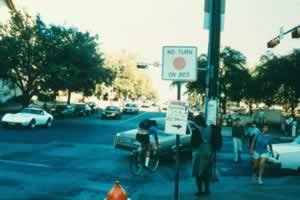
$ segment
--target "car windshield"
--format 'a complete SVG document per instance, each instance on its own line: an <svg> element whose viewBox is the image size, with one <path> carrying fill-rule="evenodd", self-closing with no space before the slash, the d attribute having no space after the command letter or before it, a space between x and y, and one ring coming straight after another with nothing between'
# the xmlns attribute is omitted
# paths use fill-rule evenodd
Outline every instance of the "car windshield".
<svg viewBox="0 0 300 200"><path fill-rule="evenodd" d="M105 109L107 111L116 111L118 109L115 107L110 106Z"/></svg>
<svg viewBox="0 0 300 200"><path fill-rule="evenodd" d="M41 111L39 110L34 109L30 109L26 108L27 109L23 109L20 113L24 113L37 114L41 114Z"/></svg>
<svg viewBox="0 0 300 200"><path fill-rule="evenodd" d="M126 104L125 108L126 107L136 107L136 105L134 104Z"/></svg>

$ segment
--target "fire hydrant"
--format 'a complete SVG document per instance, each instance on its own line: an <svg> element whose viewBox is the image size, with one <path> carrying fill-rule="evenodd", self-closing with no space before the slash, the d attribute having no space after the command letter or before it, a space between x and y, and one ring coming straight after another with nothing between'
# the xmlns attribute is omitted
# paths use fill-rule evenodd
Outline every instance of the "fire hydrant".
<svg viewBox="0 0 300 200"><path fill-rule="evenodd" d="M129 199L128 199L126 191L122 188L119 181L116 181L115 184L111 190L109 191L105 200L131 200Z"/></svg>

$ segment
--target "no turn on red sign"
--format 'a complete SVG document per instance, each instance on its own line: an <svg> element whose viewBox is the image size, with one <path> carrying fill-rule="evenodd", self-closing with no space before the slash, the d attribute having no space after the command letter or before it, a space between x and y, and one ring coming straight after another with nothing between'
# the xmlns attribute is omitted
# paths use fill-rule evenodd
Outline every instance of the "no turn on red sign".
<svg viewBox="0 0 300 200"><path fill-rule="evenodd" d="M162 78L163 80L184 81L196 81L197 79L197 48L195 47L191 47L169 46L164 46L163 49L162 73Z"/></svg>

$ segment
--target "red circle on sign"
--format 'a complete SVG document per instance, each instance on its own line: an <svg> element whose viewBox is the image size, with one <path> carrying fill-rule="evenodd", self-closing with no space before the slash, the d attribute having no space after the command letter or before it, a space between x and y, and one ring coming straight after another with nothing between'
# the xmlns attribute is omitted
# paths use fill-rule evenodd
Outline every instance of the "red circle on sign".
<svg viewBox="0 0 300 200"><path fill-rule="evenodd" d="M184 68L186 64L185 58L181 57L176 57L173 62L173 65L175 69L180 70Z"/></svg>

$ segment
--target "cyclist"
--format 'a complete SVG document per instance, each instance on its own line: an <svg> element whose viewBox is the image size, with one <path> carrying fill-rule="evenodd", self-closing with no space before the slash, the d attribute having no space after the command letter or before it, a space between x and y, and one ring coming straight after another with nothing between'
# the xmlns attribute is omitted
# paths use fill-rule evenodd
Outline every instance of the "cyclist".
<svg viewBox="0 0 300 200"><path fill-rule="evenodd" d="M156 149L159 149L158 132L160 131L155 127L157 126L157 122L155 120L151 120L147 119L139 123L139 129L136 135L136 139L141 143L142 147L144 147L145 151L145 166L148 167L149 165L150 158L151 152L151 148L150 135L153 135L155 140L155 145Z"/></svg>

